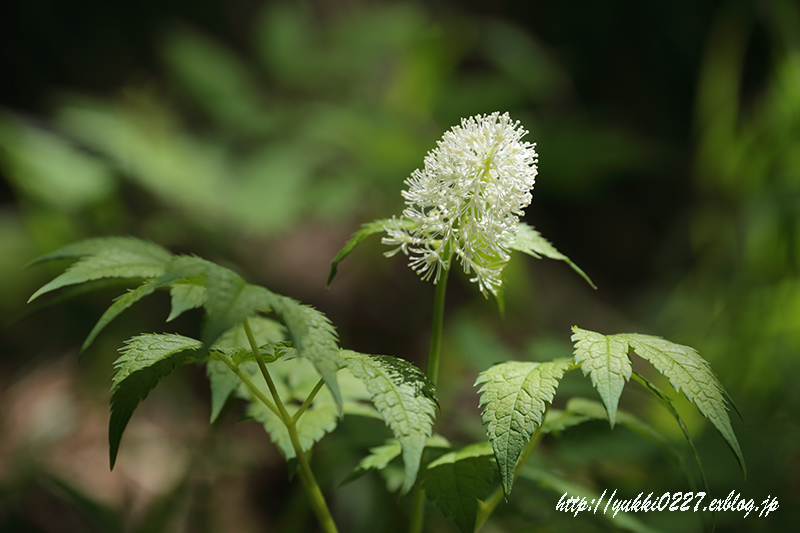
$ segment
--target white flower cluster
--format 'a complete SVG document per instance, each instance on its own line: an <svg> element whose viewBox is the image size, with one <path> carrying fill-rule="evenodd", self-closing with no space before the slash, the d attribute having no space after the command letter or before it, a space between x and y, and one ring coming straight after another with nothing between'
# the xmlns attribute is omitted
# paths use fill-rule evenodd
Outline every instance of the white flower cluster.
<svg viewBox="0 0 800 533"><path fill-rule="evenodd" d="M397 247L384 255L391 256L401 251L410 257L410 265L423 279L438 282L442 269L448 269L453 256L459 260L467 274L474 274L471 282L478 282L480 290L486 295L487 291L496 295L501 283L500 274L510 257L509 247L515 240L519 225L519 218L532 199L531 191L537 174L537 156L534 145L520 140L528 132L506 114L495 113L463 119L460 126L454 126L424 158L424 170L416 169L406 181L408 190L402 192L407 205L401 219L394 219L385 228L387 235L381 242Z"/></svg>

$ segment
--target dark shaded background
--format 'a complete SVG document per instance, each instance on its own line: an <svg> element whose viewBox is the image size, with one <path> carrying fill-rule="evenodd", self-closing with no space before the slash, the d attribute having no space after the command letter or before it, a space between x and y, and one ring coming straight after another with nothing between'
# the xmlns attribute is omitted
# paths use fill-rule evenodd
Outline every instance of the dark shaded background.
<svg viewBox="0 0 800 533"><path fill-rule="evenodd" d="M0 21L0 312L4 322L0 355L0 531L303 531L315 528L298 483L287 484L286 468L265 433L253 423L237 424L239 405L209 428L207 384L201 370L186 368L160 385L134 415L113 474L106 467L107 388L117 348L134 333L166 330L167 299L153 298L116 321L79 363L76 350L116 290L46 306L24 304L31 293L62 267L23 269L36 256L90 235L131 234L233 266L247 279L316 306L332 319L346 348L424 360L433 287L419 281L400 258L384 259L378 237L366 242L345 261L329 292L323 289L330 260L360 223L400 213L403 182L445 130L470 114L508 111L528 129L540 155L539 177L525 218L589 274L600 289L594 292L563 264L516 257L504 273L509 289L505 319L460 275L452 276L448 302L439 430L459 444L483 438L473 381L477 373L495 361L570 356L570 325L611 333L637 330L696 347L710 362L745 418L733 421L750 469L745 482L724 442L687 402L678 404L701 453L712 499L734 490L758 502L775 495L782 507L768 518L718 512L717 531L788 531L800 502L798 348L800 344L800 243L800 13L794 2L480 2L458 3L183 1L122 3L31 1L8 4ZM590 424L544 442L535 465L602 492L606 488L628 495L692 490L662 449L624 429ZM344 531L405 530L406 503L385 492L378 474L334 490L367 449L382 442L387 433L362 421L347 420L320 443L314 460ZM613 526L598 517L571 518L554 512L558 494L521 479L509 504L497 511L493 531L606 530ZM691 459L674 420L632 383L621 403L668 436ZM637 517L658 531L701 531L712 519L682 512ZM571 375L560 387L556 407L577 393L596 398L587 381ZM169 329L196 334L200 316L186 316ZM431 531L456 530L431 509Z"/></svg>

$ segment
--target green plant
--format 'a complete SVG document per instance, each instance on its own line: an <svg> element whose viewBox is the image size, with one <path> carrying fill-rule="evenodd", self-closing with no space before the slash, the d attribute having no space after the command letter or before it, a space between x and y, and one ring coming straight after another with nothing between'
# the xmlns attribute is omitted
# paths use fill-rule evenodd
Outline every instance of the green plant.
<svg viewBox="0 0 800 533"><path fill-rule="evenodd" d="M200 339L174 334L142 334L127 341L114 367L109 428L110 462L114 467L124 429L137 406L162 378L184 363L204 364L211 385L212 423L231 394L248 402L247 415L261 423L304 486L323 531L338 530L307 456L316 442L334 429L343 415L382 418L395 437L363 459L343 484L373 470L382 470L401 455L404 466L400 495L413 491L410 530L422 531L426 496L464 532L479 530L511 489L544 434L563 431L591 419L604 419L632 426L680 457L657 433L630 414L618 409L620 394L631 377L655 395L675 417L691 446L691 437L668 397L654 384L632 369L632 353L652 363L721 433L745 473L745 462L727 414L728 397L706 361L694 349L641 333L606 335L573 327L574 357L544 362L506 361L481 372L477 379L487 440L456 449L442 436L432 433L438 402L435 393L440 357L446 285L454 261L458 261L487 298L490 294L503 309L502 273L514 251L565 261L592 286L587 275L530 226L518 220L529 203L537 171L537 155L532 144L520 140L527 132L504 113L469 118L448 132L425 160L424 170L414 171L403 194L408 206L401 217L374 221L358 230L332 262L329 285L341 261L368 236L385 232L384 243L410 257L410 266L424 279L436 283L427 373L394 356L359 353L339 348L335 329L322 312L248 282L233 271L195 256L175 255L153 243L125 237L96 238L68 246L34 261L75 260L66 271L34 293L31 300L49 292L112 279L142 280L139 286L116 299L95 325L81 349L86 350L104 328L122 312L155 291L168 290L172 301L168 322L190 309L203 308L206 316ZM573 398L563 410L549 409L563 375L579 368L599 392L602 403ZM500 484L490 493L496 467ZM640 527L630 516L624 527Z"/></svg>

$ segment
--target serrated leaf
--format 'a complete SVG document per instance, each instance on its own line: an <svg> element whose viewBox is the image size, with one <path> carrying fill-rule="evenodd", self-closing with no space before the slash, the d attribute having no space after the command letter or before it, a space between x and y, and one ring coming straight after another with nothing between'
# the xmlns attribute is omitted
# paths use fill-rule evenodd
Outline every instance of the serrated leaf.
<svg viewBox="0 0 800 533"><path fill-rule="evenodd" d="M744 458L729 419L724 390L708 364L692 347L676 344L659 337L637 334L624 334L634 352L641 357L648 360L665 376L676 391L681 392L696 405L699 411L710 420L726 441L740 465L746 478L746 468Z"/></svg>
<svg viewBox="0 0 800 533"><path fill-rule="evenodd" d="M204 284L207 290L207 298L205 304L205 308L207 312L206 321L203 331L203 341L208 345L212 344L226 331L240 324L246 319L256 314L261 308L265 307L265 295L269 292L262 287L247 284L239 275L228 269L212 263L208 263L204 273Z"/></svg>
<svg viewBox="0 0 800 533"><path fill-rule="evenodd" d="M205 304L207 296L207 291L205 287L199 284L187 283L174 283L170 289L171 301L171 311L166 322L172 321L186 311L201 307Z"/></svg>
<svg viewBox="0 0 800 533"><path fill-rule="evenodd" d="M368 455L363 458L353 470L339 485L339 488L361 477L368 472L374 470L383 470L394 459L401 455L402 451L402 445L395 439L388 439L384 445L372 448L370 448ZM450 448L451 446L447 439L440 435L434 434L426 440L425 448Z"/></svg>
<svg viewBox="0 0 800 533"><path fill-rule="evenodd" d="M706 361L700 357L697 351L690 347L676 344L659 337L639 334L625 334L605 335L573 327L573 339L575 343L575 361L582 364L583 373L591 372L593 383L600 393L612 421L624 382L631 377L630 360L626 354L631 350L641 357L648 360L668 379L675 390L683 393L716 428L730 447L746 477L746 468L741 450L730 423L724 390ZM664 395L649 387L658 396Z"/></svg>
<svg viewBox="0 0 800 533"><path fill-rule="evenodd" d="M319 379L318 374L309 360L300 358L290 360L276 361L268 366L278 394L282 399L289 414L293 416ZM323 388L296 424L301 447L304 452L308 450L327 433L335 429L339 419L337 407L328 388ZM237 391L239 395L250 402L247 411L247 415L263 424L273 442L277 445L288 461L296 456L287 428L279 417L253 396L251 391L243 385ZM272 396L256 364L250 362L241 364L240 369L251 377L251 381L267 396Z"/></svg>
<svg viewBox="0 0 800 533"><path fill-rule="evenodd" d="M129 239L129 241L150 245L142 247L131 246L127 248L121 247L113 247L99 250L95 253L82 255L80 259L68 267L66 271L39 289L30 297L29 302L44 294L60 288L103 278L139 278L144 279L160 277L164 272L165 266L171 256L165 256L168 252L148 243ZM159 250L164 253L156 253L155 250ZM55 252L53 256L58 257Z"/></svg>
<svg viewBox="0 0 800 533"><path fill-rule="evenodd" d="M326 289L329 287L337 272L338 264L348 256L358 244L373 234L384 231L384 226L392 220L390 219L380 219L362 225L360 229L354 233L333 260L326 284Z"/></svg>
<svg viewBox="0 0 800 533"><path fill-rule="evenodd" d="M116 460L119 445L123 432L135 409L156 385L158 381L184 362L189 355L202 348L202 344L197 340L173 334L147 334L131 338L120 351L121 355L114 364L117 371L112 380L111 415L109 425L110 464L112 469Z"/></svg>
<svg viewBox="0 0 800 533"><path fill-rule="evenodd" d="M520 251L539 259L543 256L556 260L560 260L565 262L589 284L593 289L597 288L585 272L581 269L566 256L560 252L536 230L532 226L520 221L518 232L515 241L509 246L513 250Z"/></svg>
<svg viewBox="0 0 800 533"><path fill-rule="evenodd" d="M429 464L424 482L428 499L435 503L448 519L452 520L463 533L472 533L475 527L479 501L485 498L494 475L491 459L493 451L489 443L477 443L446 454Z"/></svg>
<svg viewBox="0 0 800 533"><path fill-rule="evenodd" d="M111 306L105 311L93 328L85 340L80 351L82 353L86 351L103 329L121 313L143 298L153 293L157 287L154 282L151 280L145 282L135 289L131 290L115 299Z"/></svg>
<svg viewBox="0 0 800 533"><path fill-rule="evenodd" d="M169 260L172 256L166 249L154 243L130 237L105 237L93 238L70 244L34 260L28 266L36 265L45 262L64 259L76 259L101 253L118 251L122 253L131 254L141 257L148 257L154 261L163 263Z"/></svg>
<svg viewBox="0 0 800 533"><path fill-rule="evenodd" d="M371 396L371 400L402 447L405 467L405 477L401 491L402 495L409 491L415 482L426 440L430 435L435 414L436 404L433 385L424 373L411 363L391 356L363 354L350 351L342 351L342 360L355 377L363 381Z"/></svg>
<svg viewBox="0 0 800 533"><path fill-rule="evenodd" d="M563 375L572 365L572 361L567 358L544 363L524 362L509 362L498 364L483 372L478 376L475 385L482 385L479 390L480 398L479 406L484 408L482 418L489 440L492 445L500 472L504 492L507 498L513 484L516 463L525 445L530 439L536 427L541 424L546 402L552 402L559 381Z"/></svg>
<svg viewBox="0 0 800 533"><path fill-rule="evenodd" d="M332 394L340 413L342 412L342 396L337 382L336 373L339 366L339 351L337 340L336 330L325 315L312 307L302 304L290 298L272 293L266 290L269 305L269 309L263 309L265 312L269 310L277 314L281 321L287 326L294 346L302 356L308 358L312 363Z"/></svg>
<svg viewBox="0 0 800 533"><path fill-rule="evenodd" d="M296 349L302 356L310 359L332 393L340 413L342 412L342 398L336 378L339 351L335 329L325 315L312 307L300 303L290 298L273 293L263 287L248 284L236 273L213 263L196 257L181 256L174 259L160 281L164 283L190 278L202 279L202 285L208 289L205 306L207 317L203 333L203 341L208 346L215 342L222 334L258 313L274 312L287 327Z"/></svg>
<svg viewBox="0 0 800 533"><path fill-rule="evenodd" d="M618 402L625 384L630 379L632 370L628 354L628 345L627 341L616 336L606 336L595 332L583 330L574 325L572 339L575 344L574 357L575 362L581 365L584 376L590 375L593 386L597 389L608 412L608 418L612 428L615 423Z"/></svg>

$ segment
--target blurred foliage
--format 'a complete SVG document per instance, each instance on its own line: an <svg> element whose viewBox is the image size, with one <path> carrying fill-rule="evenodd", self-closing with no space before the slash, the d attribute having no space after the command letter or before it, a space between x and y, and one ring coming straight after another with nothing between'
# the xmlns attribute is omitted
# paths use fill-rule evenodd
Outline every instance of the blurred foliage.
<svg viewBox="0 0 800 533"><path fill-rule="evenodd" d="M285 466L257 426L233 423L242 411L233 404L208 428L205 377L186 373L157 388L131 423L131 453L111 475L105 465L108 383L116 348L133 332L161 329L167 300L150 302L105 333L78 368L76 350L109 299L103 293L26 315L25 300L51 274L22 268L30 259L86 236L128 234L239 265L248 279L316 305L333 319L347 348L420 360L425 355L431 291L398 260L383 260L378 242L351 254L329 292L322 292L331 258L360 223L400 210L402 183L445 130L467 115L507 110L529 130L541 158L534 202L526 218L588 273L601 289L594 294L565 268L518 257L507 268L506 319L455 276L451 283L439 396L445 406L436 427L457 444L484 439L473 382L489 364L510 359L544 360L570 356L570 325L610 332L645 331L693 346L708 360L743 414L745 425L733 422L751 473L745 483L724 443L690 408L675 401L698 445L714 498L735 490L750 499L776 495L782 507L767 519L717 512L717 531L789 531L800 502L800 279L800 12L791 0L710 2L526 3L425 7L411 3L142 3L134 14L96 1L66 12L45 1L16 3L3 39L15 34L20 45L0 47L9 73L20 78L0 89L0 282L2 330L0 388L0 531L223 531L308 530L315 527L297 482L287 491ZM591 422L544 441L529 468L561 475L598 493L607 488L628 495L689 489L682 473L661 449L626 430ZM349 470L388 435L369 420L346 419L340 430L321 441L314 465L332 496L343 531L405 530L407 503L384 492L385 480L370 474L334 492ZM606 531L612 526L596 517L573 518L554 511L556 497L533 480L520 480L508 505L498 507L492 531L565 530ZM670 414L630 386L620 403L685 447ZM661 531L700 531L704 521L686 512L637 517ZM567 375L555 399L558 409L572 393L596 399L588 382ZM431 530L452 531L438 511L430 509ZM175 330L200 328L192 313L175 321Z"/></svg>

